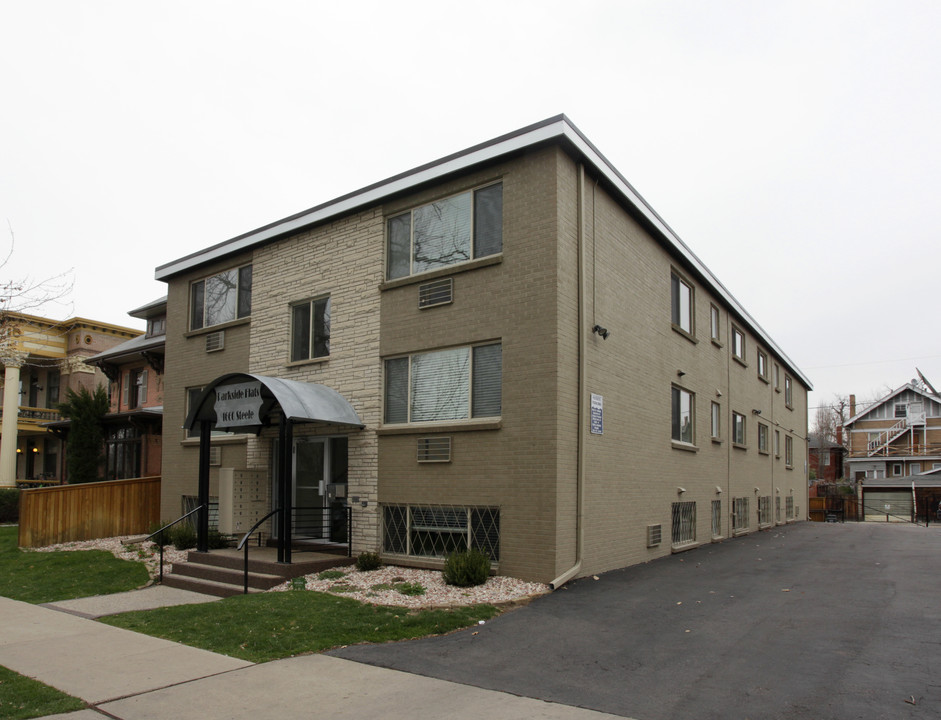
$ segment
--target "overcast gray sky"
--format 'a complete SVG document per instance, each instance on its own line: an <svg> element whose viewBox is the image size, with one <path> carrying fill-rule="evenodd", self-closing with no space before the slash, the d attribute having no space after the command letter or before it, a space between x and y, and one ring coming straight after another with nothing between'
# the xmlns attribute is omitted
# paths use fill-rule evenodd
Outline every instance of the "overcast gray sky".
<svg viewBox="0 0 941 720"><path fill-rule="evenodd" d="M8 222L15 234L15 253L0 280L47 277L75 268L71 307L46 307L47 316L76 315L141 328L125 313L165 294L166 286L153 280L155 266L484 140L564 112L654 207L815 383L810 406L853 392L864 398L909 381L916 365L941 388L938 269L941 264L941 1L923 0L775 2L718 0L394 2L199 1L0 0L0 247L9 247Z"/></svg>

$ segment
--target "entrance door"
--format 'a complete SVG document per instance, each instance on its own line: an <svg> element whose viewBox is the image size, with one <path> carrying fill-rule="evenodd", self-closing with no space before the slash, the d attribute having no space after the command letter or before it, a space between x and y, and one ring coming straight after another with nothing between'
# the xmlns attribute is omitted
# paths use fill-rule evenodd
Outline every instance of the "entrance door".
<svg viewBox="0 0 941 720"><path fill-rule="evenodd" d="M326 497L327 492L326 479L329 475L329 446L325 438L297 438L295 442L294 465L294 494L293 499L294 517L293 536L298 539L322 539L329 536Z"/></svg>

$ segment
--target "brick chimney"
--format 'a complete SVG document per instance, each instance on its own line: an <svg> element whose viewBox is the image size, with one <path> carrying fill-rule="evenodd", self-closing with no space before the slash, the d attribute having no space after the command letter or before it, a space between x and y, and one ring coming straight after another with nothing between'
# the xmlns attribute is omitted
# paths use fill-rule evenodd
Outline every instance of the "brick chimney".
<svg viewBox="0 0 941 720"><path fill-rule="evenodd" d="M856 397L854 393L849 396L849 408L850 418L855 417L856 413Z"/></svg>
<svg viewBox="0 0 941 720"><path fill-rule="evenodd" d="M843 444L843 428L840 424L836 428L836 444L842 446Z"/></svg>

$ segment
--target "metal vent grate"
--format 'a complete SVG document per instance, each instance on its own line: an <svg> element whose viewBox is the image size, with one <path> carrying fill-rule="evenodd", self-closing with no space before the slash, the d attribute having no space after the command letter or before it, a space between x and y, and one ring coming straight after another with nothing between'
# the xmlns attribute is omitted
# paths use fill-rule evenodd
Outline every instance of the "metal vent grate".
<svg viewBox="0 0 941 720"><path fill-rule="evenodd" d="M660 545L662 534L662 526L658 524L647 526L647 547L655 547Z"/></svg>
<svg viewBox="0 0 941 720"><path fill-rule="evenodd" d="M221 330L206 335L206 353L220 351L224 349L225 339L225 332Z"/></svg>
<svg viewBox="0 0 941 720"><path fill-rule="evenodd" d="M445 436L443 437L437 437L419 438L417 441L417 459L419 463L442 462L451 462L451 437Z"/></svg>
<svg viewBox="0 0 941 720"><path fill-rule="evenodd" d="M447 278L423 284L419 288L419 308L424 308L451 303L453 300L453 278Z"/></svg>
<svg viewBox="0 0 941 720"><path fill-rule="evenodd" d="M209 462L210 466L221 466L221 447L216 446L210 448L209 457Z"/></svg>

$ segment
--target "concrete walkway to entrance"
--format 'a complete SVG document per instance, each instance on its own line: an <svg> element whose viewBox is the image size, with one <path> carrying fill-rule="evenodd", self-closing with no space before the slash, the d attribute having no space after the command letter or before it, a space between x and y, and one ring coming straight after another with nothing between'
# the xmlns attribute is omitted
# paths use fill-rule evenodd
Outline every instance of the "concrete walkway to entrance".
<svg viewBox="0 0 941 720"><path fill-rule="evenodd" d="M482 717L542 718L550 720L600 720L611 715L366 665L323 655L308 655L260 664L256 664L105 625L77 614L96 616L126 605L152 604L162 599L152 592L145 600L127 598L132 592L55 604L59 609L28 604L0 597L0 665L59 689L86 702L90 708L56 717L71 720L92 720L104 717L132 720L158 719L197 720L316 716L413 720L417 715L472 720ZM164 593L163 601L173 605L178 600L195 601Z"/></svg>

